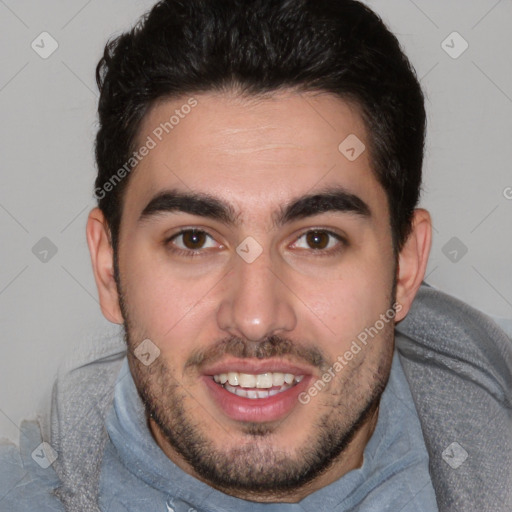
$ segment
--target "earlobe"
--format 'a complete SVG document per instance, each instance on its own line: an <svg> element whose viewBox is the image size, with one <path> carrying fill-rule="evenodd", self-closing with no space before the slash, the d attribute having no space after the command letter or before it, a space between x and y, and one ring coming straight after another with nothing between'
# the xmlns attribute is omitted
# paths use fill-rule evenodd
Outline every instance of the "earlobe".
<svg viewBox="0 0 512 512"><path fill-rule="evenodd" d="M396 321L400 321L407 315L416 294L424 278L431 246L432 230L431 218L429 212L423 209L416 209L414 214L411 233L400 251L397 273L397 282L396 299L397 303L401 304L401 308L396 317Z"/></svg>
<svg viewBox="0 0 512 512"><path fill-rule="evenodd" d="M90 253L93 270L99 296L101 310L106 319L117 324L122 324L123 320L119 305L119 299L118 292L114 276L114 271L113 250L111 245L108 225L102 212L98 208L94 208L89 215L86 228L87 241Z"/></svg>

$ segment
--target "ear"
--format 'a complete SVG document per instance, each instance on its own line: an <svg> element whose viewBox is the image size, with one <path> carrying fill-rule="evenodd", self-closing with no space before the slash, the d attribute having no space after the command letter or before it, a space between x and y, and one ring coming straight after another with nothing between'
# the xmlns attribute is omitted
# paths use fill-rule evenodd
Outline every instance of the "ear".
<svg viewBox="0 0 512 512"><path fill-rule="evenodd" d="M401 305L401 309L396 313L396 321L400 321L406 316L409 311L415 296L423 280L426 270L431 246L432 230L432 226L430 214L425 209L415 209L412 224L412 230L399 255L397 274L397 279L396 302Z"/></svg>
<svg viewBox="0 0 512 512"><path fill-rule="evenodd" d="M90 253L93 270L99 296L101 310L106 319L113 323L120 324L124 323L119 304L119 299L118 292L114 277L114 269L113 250L111 245L109 228L102 212L98 208L94 208L89 215L86 228L87 241Z"/></svg>

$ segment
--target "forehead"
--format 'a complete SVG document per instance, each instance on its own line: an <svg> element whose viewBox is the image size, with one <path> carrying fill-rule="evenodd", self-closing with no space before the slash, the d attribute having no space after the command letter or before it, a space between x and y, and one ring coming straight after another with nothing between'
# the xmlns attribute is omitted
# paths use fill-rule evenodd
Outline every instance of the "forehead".
<svg viewBox="0 0 512 512"><path fill-rule="evenodd" d="M385 201L384 192L372 172L369 151L363 151L357 159L350 159L340 146L347 139L357 152L369 145L365 127L357 107L332 95L282 91L267 98L242 97L234 93L208 93L158 102L147 113L140 127L136 147L144 145L151 139L152 148L136 167L126 192L125 205L140 212L150 198L164 189L180 189L186 192L200 192L225 199L246 216L257 215L295 197L329 186L341 186L364 199L369 205Z"/></svg>

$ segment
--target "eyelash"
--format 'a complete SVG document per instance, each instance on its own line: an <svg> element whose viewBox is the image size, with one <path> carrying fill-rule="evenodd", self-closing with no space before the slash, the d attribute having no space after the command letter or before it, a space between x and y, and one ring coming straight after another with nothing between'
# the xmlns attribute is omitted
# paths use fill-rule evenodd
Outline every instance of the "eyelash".
<svg viewBox="0 0 512 512"><path fill-rule="evenodd" d="M199 233L199 234L204 233L205 235L213 240L214 238L208 233L204 230L191 228L184 228L177 233L166 239L164 243L165 246L168 247L171 252L179 256L192 257L199 257L205 255L205 249L193 250L184 250L176 247L172 247L172 243L175 239L184 234L192 232Z"/></svg>
<svg viewBox="0 0 512 512"><path fill-rule="evenodd" d="M302 238L313 232L320 232L334 238L339 242L335 248L327 249L309 249L319 257L333 256L338 254L348 246L348 243L346 239L340 235L327 229L319 228L310 228L297 237L293 243L294 245ZM190 257L198 257L205 256L206 251L204 249L192 250L185 250L171 246L173 241L179 237L187 233L194 232L200 234L204 234L213 240L214 239L207 231L193 228L184 228L164 241L164 245L173 253L179 256Z"/></svg>

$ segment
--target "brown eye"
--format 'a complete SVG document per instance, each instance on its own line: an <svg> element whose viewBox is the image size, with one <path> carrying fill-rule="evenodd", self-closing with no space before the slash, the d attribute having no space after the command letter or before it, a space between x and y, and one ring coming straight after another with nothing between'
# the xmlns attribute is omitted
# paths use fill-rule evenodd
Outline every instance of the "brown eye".
<svg viewBox="0 0 512 512"><path fill-rule="evenodd" d="M306 241L308 245L311 249L325 249L329 244L330 240L330 236L327 232L321 231L312 231L306 234Z"/></svg>
<svg viewBox="0 0 512 512"><path fill-rule="evenodd" d="M167 242L182 251L187 251L192 254L196 254L200 251L215 248L219 246L212 237L204 231L196 229L186 229L171 237Z"/></svg>
<svg viewBox="0 0 512 512"><path fill-rule="evenodd" d="M311 229L298 237L293 245L293 248L315 252L319 255L323 255L334 254L343 249L346 245L345 240L339 235L331 231L324 229Z"/></svg>
<svg viewBox="0 0 512 512"><path fill-rule="evenodd" d="M201 231L194 231L190 230L182 234L182 238L183 244L186 248L192 250L196 250L202 248L206 240L206 233Z"/></svg>

